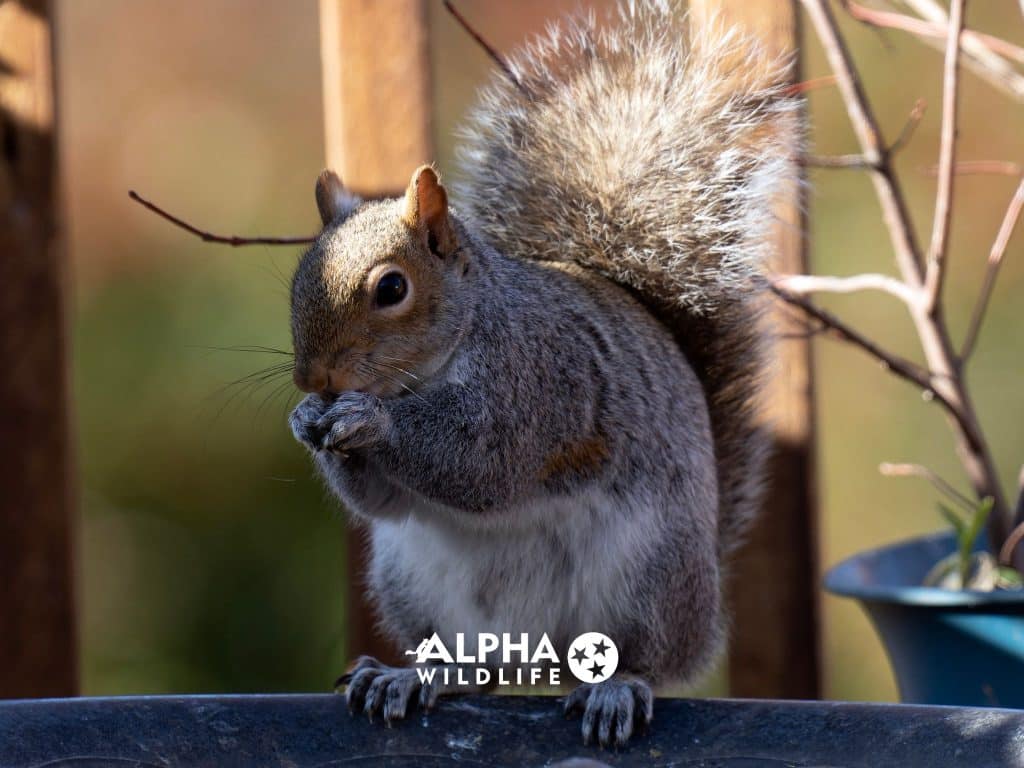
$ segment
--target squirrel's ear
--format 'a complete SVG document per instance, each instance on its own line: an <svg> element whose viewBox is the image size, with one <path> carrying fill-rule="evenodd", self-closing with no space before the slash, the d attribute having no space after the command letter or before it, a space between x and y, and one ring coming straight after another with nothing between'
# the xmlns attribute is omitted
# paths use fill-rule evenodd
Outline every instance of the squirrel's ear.
<svg viewBox="0 0 1024 768"><path fill-rule="evenodd" d="M446 190L440 183L439 178L435 170L429 166L421 166L414 173L406 193L403 219L408 225L421 232L429 249L438 256L450 255L457 247L457 242L448 213L448 203Z"/></svg>
<svg viewBox="0 0 1024 768"><path fill-rule="evenodd" d="M340 218L346 217L352 213L360 203L360 199L346 190L339 176L333 171L328 169L323 171L317 179L315 190L316 202L323 226L325 226Z"/></svg>

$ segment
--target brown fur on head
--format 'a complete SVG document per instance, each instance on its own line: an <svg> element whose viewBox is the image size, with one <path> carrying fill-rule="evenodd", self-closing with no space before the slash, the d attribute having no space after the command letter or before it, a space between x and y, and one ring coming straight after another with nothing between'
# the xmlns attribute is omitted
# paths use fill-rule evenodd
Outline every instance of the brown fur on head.
<svg viewBox="0 0 1024 768"><path fill-rule="evenodd" d="M467 270L447 203L447 194L434 170L426 165L416 170L404 198L354 206L334 173L325 171L317 181L316 200L326 229L300 261L291 285L292 328L295 357L294 380L300 390L325 394L357 390L388 398L411 390L442 366L457 342L463 309L455 296Z"/></svg>

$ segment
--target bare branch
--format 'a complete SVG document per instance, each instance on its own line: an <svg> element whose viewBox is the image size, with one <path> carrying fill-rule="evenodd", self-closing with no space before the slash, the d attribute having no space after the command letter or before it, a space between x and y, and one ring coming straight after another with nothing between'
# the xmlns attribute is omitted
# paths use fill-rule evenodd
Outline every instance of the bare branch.
<svg viewBox="0 0 1024 768"><path fill-rule="evenodd" d="M969 510L973 510L977 506L976 502L963 494L931 469L919 464L905 464L883 463L878 467L881 474L888 477L917 477L927 480L937 489Z"/></svg>
<svg viewBox="0 0 1024 768"><path fill-rule="evenodd" d="M962 35L961 41L965 57L964 65L978 76L1020 101L1024 101L1024 76L1005 58L989 48L982 39L973 34ZM940 38L924 36L916 36L924 43L939 50L945 50L945 33L948 23L948 17L943 7L933 0L900 0L903 4L909 6L917 14L932 23L941 26L943 33Z"/></svg>
<svg viewBox="0 0 1024 768"><path fill-rule="evenodd" d="M851 17L866 24L877 27L902 30L921 37L945 37L945 30L942 26L925 21L919 18L898 13L880 10L863 6L853 0L841 0L842 4Z"/></svg>
<svg viewBox="0 0 1024 768"><path fill-rule="evenodd" d="M217 235L201 229L172 214L132 190L128 193L131 199L172 224L198 237L203 241L228 245L233 247L253 245L295 245L312 243L317 237L245 237Z"/></svg>
<svg viewBox="0 0 1024 768"><path fill-rule="evenodd" d="M948 27L948 39L944 66L943 107L938 178L932 234L928 257L925 281L928 314L936 314L946 271L948 243L951 223L953 189L954 185L957 136L957 122L959 99L959 76L960 34L963 28L966 0L953 0Z"/></svg>
<svg viewBox="0 0 1024 768"><path fill-rule="evenodd" d="M847 154L834 156L807 155L802 158L802 164L806 167L838 168L847 169L876 170L885 172L878 162L873 162L863 154ZM890 159L906 146L912 137L923 116L926 106L925 100L917 99L898 137L884 154Z"/></svg>
<svg viewBox="0 0 1024 768"><path fill-rule="evenodd" d="M910 216L901 190L892 169L888 152L883 142L878 124L868 102L858 75L844 42L840 36L829 3L825 0L803 0L803 4L814 26L836 78L864 157L871 165L871 178L878 197L904 282L913 287L919 285L922 278L920 250L915 238Z"/></svg>
<svg viewBox="0 0 1024 768"><path fill-rule="evenodd" d="M1013 562L1013 556L1015 551L1024 539L1024 522L1021 522L1011 531L1000 549L998 556L1001 563L1009 565Z"/></svg>
<svg viewBox="0 0 1024 768"><path fill-rule="evenodd" d="M873 170L878 167L862 154L847 154L845 155L806 155L799 161L806 167L814 167L840 169Z"/></svg>
<svg viewBox="0 0 1024 768"><path fill-rule="evenodd" d="M902 192L875 118L827 0L802 0L835 74L853 127L865 158L871 165L869 172L893 246L901 278L907 289L922 294L910 314L919 338L928 370L893 356L812 304L804 298L790 294L786 300L802 303L806 312L830 327L833 335L855 344L884 362L898 375L915 383L942 404L954 431L957 452L977 498L993 497L994 507L988 523L990 541L996 548L1004 541L1011 526L1012 517L999 481L996 467L967 388L955 349L938 302L928 312L924 296L926 269ZM942 165L943 178L949 178L956 167L954 156ZM954 34L950 41L955 49L961 35ZM939 20L948 29L949 21L944 16ZM931 0L905 0L909 2L931 3ZM945 189L942 194L944 199L952 189Z"/></svg>
<svg viewBox="0 0 1024 768"><path fill-rule="evenodd" d="M1014 526L999 551L999 560L1005 564L1011 564L1024 574L1024 558L1016 550L1024 539L1024 466L1022 466L1018 480L1018 498L1013 522Z"/></svg>
<svg viewBox="0 0 1024 768"><path fill-rule="evenodd" d="M865 7L852 0L843 0L843 4L852 17L871 26L901 30L922 38L943 39L943 45L948 34L946 22L935 22L912 16ZM1024 48L992 35L964 28L961 34L961 43L964 47L971 46L980 46L1014 61L1024 63Z"/></svg>
<svg viewBox="0 0 1024 768"><path fill-rule="evenodd" d="M774 284L785 291L799 295L806 295L818 292L837 293L849 293L868 290L881 291L897 298L913 308L918 302L919 293L897 279L886 275L869 273L843 277L803 275L778 275L773 280Z"/></svg>
<svg viewBox="0 0 1024 768"><path fill-rule="evenodd" d="M1015 511L1015 515L1014 520L1015 524L1024 524L1024 466L1022 466L1018 479L1018 485L1017 492L1018 496Z"/></svg>
<svg viewBox="0 0 1024 768"><path fill-rule="evenodd" d="M1024 175L1024 166L1010 161L976 160L978 161L958 161L954 167L954 172L958 175L1003 175L1017 177ZM926 170L929 175L938 175L938 166L931 166Z"/></svg>
<svg viewBox="0 0 1024 768"><path fill-rule="evenodd" d="M451 0L444 0L443 6L456 20L463 28L480 46L509 80L528 100L532 95L506 61L461 14L454 6Z"/></svg>
<svg viewBox="0 0 1024 768"><path fill-rule="evenodd" d="M1024 179L1023 177L1007 209L988 257L986 270L981 290L973 311L960 355L961 364L970 356L974 349L1004 254L1024 208Z"/></svg>
<svg viewBox="0 0 1024 768"><path fill-rule="evenodd" d="M916 385L925 393L925 397L936 400L953 414L956 409L936 391L932 385L932 374L914 363L885 350L873 341L846 324L834 315L812 303L806 298L790 292L775 284L770 284L770 290L783 301L800 309L809 317L819 322L824 328L823 332L843 341L853 344L883 364L886 369Z"/></svg>
<svg viewBox="0 0 1024 768"><path fill-rule="evenodd" d="M786 96L795 96L804 94L818 89L836 84L836 78L833 74L799 82L786 87L782 92Z"/></svg>
<svg viewBox="0 0 1024 768"><path fill-rule="evenodd" d="M921 120L927 107L927 102L922 98L918 98L915 103L900 133L890 147L888 154L891 157L898 153L908 144Z"/></svg>

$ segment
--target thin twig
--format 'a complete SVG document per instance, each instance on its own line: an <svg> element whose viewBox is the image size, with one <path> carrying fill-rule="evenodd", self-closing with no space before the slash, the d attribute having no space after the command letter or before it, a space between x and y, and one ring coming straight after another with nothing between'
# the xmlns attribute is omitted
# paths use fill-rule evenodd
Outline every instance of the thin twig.
<svg viewBox="0 0 1024 768"><path fill-rule="evenodd" d="M844 155L805 155L799 161L806 167L813 167L837 169L871 170L877 167L868 158L860 154L848 154Z"/></svg>
<svg viewBox="0 0 1024 768"><path fill-rule="evenodd" d="M1022 466L1018 478L1018 497L1013 522L1014 526L1000 550L998 559L1005 564L1011 564L1021 571L1020 564L1015 557L1015 552L1017 548L1024 539L1024 466ZM1024 11L1024 0L1022 0L1022 11Z"/></svg>
<svg viewBox="0 0 1024 768"><path fill-rule="evenodd" d="M871 165L871 177L904 281L913 287L921 282L920 251L914 235L911 219L901 190L891 167L887 148L883 142L878 122L872 111L844 41L839 35L835 19L827 0L804 0L804 5L819 37L831 67L837 78L838 85L864 157Z"/></svg>
<svg viewBox="0 0 1024 768"><path fill-rule="evenodd" d="M1022 466L1018 477L1017 500L1014 519L1015 524L1020 524L1024 523L1024 466Z"/></svg>
<svg viewBox="0 0 1024 768"><path fill-rule="evenodd" d="M1018 178L1024 175L1024 166L1010 161L979 160L975 161L958 161L954 167L954 172L958 175L1004 175ZM933 165L927 168L927 174L934 176L938 174L938 167Z"/></svg>
<svg viewBox="0 0 1024 768"><path fill-rule="evenodd" d="M925 268L906 204L865 92L827 0L803 0L803 4L822 44L831 67L837 76L841 93L864 156L874 165L870 174L892 242L901 277L909 289L924 293ZM990 540L996 547L1006 539L1012 517L1000 484L996 467L962 374L956 352L941 312L926 312L920 308L910 313L923 350L932 391L947 413L955 434L957 452L977 498L993 497L994 507L988 523ZM931 0L907 0L916 3L931 3ZM907 379L904 371L893 370ZM1024 571L1024 555L1020 565ZM910 380L920 384L912 375Z"/></svg>
<svg viewBox="0 0 1024 768"><path fill-rule="evenodd" d="M945 398L934 390L931 373L912 362L887 351L870 339L846 324L834 315L812 303L806 298L790 292L775 284L770 284L770 290L784 301L800 309L808 316L819 322L833 336L860 348L881 363L896 375L913 383L926 393L926 397L934 399L952 413L956 410Z"/></svg>
<svg viewBox="0 0 1024 768"><path fill-rule="evenodd" d="M946 24L924 20L918 17L866 7L852 0L843 0L843 5L852 17L871 26L901 30L922 38L946 38L948 33ZM1024 63L1024 48L992 35L965 28L961 34L961 42L965 45L980 45L1000 55L1015 61Z"/></svg>
<svg viewBox="0 0 1024 768"><path fill-rule="evenodd" d="M960 492L948 482L932 470L922 465L902 463L882 463L879 467L879 472L883 475L889 477L917 477L927 480L937 489L972 511L976 508L977 503Z"/></svg>
<svg viewBox="0 0 1024 768"><path fill-rule="evenodd" d="M888 152L889 156L891 157L898 153L908 144L921 120L927 107L927 102L922 98L918 98L915 103L900 133L890 146Z"/></svg>
<svg viewBox="0 0 1024 768"><path fill-rule="evenodd" d="M233 247L253 245L290 245L307 244L315 241L316 236L304 237L248 237L217 235L201 229L170 213L132 190L128 194L131 199L172 224L198 237L203 241L228 245Z"/></svg>
<svg viewBox="0 0 1024 768"><path fill-rule="evenodd" d="M998 557L1001 563L1008 565L1012 564L1014 552L1024 539L1024 522L1021 522L1011 531L1000 549Z"/></svg>
<svg viewBox="0 0 1024 768"><path fill-rule="evenodd" d="M494 47L490 45L462 15L454 6L451 0L444 0L443 4L446 9L472 38L476 41L514 86L527 98L531 98L531 94L503 57L497 51Z"/></svg>
<svg viewBox="0 0 1024 768"><path fill-rule="evenodd" d="M850 16L855 19L871 26L905 31L923 37L945 37L945 30L942 26L908 15L865 7L852 0L841 0L842 5Z"/></svg>
<svg viewBox="0 0 1024 768"><path fill-rule="evenodd" d="M983 284L972 313L969 325L960 354L961 366L973 352L1003 257L1024 208L1024 178L1022 178L1007 208L999 230L989 253Z"/></svg>
<svg viewBox="0 0 1024 768"><path fill-rule="evenodd" d="M836 84L836 77L832 74L795 83L783 89L783 95L788 96L798 96L818 89Z"/></svg>
<svg viewBox="0 0 1024 768"><path fill-rule="evenodd" d="M1004 57L987 47L983 40L972 34L962 35L961 43L965 57L964 65L978 76L1012 96L1019 101L1024 101L1024 76ZM914 36L924 43L941 51L946 50L945 32L949 20L945 9L934 0L900 0L905 5L910 6L915 13L943 29L942 37Z"/></svg>
<svg viewBox="0 0 1024 768"><path fill-rule="evenodd" d="M919 294L900 280L886 275L869 273L843 277L808 275L780 275L774 278L773 283L781 289L799 295L806 295L818 292L837 293L849 293L868 290L881 291L897 298L912 307L917 304Z"/></svg>
<svg viewBox="0 0 1024 768"><path fill-rule="evenodd" d="M883 167L877 162L873 162L863 154L827 155L805 155L801 161L804 166L809 167L872 170L884 171ZM926 107L925 99L917 99L900 133L896 139L884 154L890 159L900 152L909 142L922 118Z"/></svg>
<svg viewBox="0 0 1024 768"><path fill-rule="evenodd" d="M933 221L933 228L928 257L925 281L927 308L931 316L939 311L939 299L947 270L947 251L952 218L952 199L954 186L957 139L957 122L959 99L959 80L960 34L963 28L966 0L952 0L943 78L943 102L938 181Z"/></svg>

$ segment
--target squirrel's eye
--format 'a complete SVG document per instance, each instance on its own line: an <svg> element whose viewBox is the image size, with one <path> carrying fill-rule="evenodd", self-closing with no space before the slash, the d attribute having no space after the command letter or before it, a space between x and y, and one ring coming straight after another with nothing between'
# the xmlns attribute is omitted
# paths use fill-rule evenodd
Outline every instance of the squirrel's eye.
<svg viewBox="0 0 1024 768"><path fill-rule="evenodd" d="M381 277L377 284L375 299L377 306L384 307L392 306L401 302L407 294L408 288L406 279L400 272L389 272Z"/></svg>

